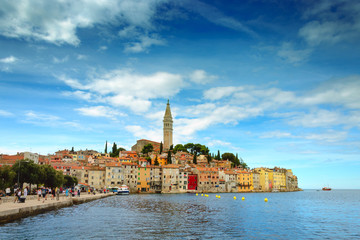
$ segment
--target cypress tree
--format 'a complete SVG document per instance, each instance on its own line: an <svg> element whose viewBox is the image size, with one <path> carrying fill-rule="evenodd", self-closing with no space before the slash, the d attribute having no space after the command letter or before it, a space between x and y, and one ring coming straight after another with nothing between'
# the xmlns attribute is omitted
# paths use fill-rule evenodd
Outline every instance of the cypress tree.
<svg viewBox="0 0 360 240"><path fill-rule="evenodd" d="M158 156L156 156L154 163L154 165L158 166L159 164L158 160Z"/></svg>
<svg viewBox="0 0 360 240"><path fill-rule="evenodd" d="M171 164L171 151L168 151L167 162L169 164Z"/></svg>
<svg viewBox="0 0 360 240"><path fill-rule="evenodd" d="M195 152L193 159L193 163L196 164L197 164L197 154Z"/></svg>
<svg viewBox="0 0 360 240"><path fill-rule="evenodd" d="M217 160L221 160L220 151L218 150Z"/></svg>
<svg viewBox="0 0 360 240"><path fill-rule="evenodd" d="M106 140L105 149L105 155L107 152L107 142Z"/></svg>
<svg viewBox="0 0 360 240"><path fill-rule="evenodd" d="M161 140L160 147L160 154L161 154L163 150L163 145Z"/></svg>

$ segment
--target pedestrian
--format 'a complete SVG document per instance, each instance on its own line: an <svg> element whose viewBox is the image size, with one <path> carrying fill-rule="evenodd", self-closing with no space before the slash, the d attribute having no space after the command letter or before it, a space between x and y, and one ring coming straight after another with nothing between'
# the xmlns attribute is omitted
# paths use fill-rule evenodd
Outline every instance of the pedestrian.
<svg viewBox="0 0 360 240"><path fill-rule="evenodd" d="M80 189L78 189L78 197L80 197Z"/></svg>
<svg viewBox="0 0 360 240"><path fill-rule="evenodd" d="M20 202L21 194L21 190L20 187L17 193L18 201L19 202Z"/></svg>
<svg viewBox="0 0 360 240"><path fill-rule="evenodd" d="M24 198L26 198L28 194L28 191L27 186L24 190Z"/></svg>
<svg viewBox="0 0 360 240"><path fill-rule="evenodd" d="M52 188L52 199L54 200L56 195L56 191L55 188Z"/></svg>
<svg viewBox="0 0 360 240"><path fill-rule="evenodd" d="M14 203L17 201L18 197L17 193L18 195L18 189L16 188L14 188Z"/></svg>
<svg viewBox="0 0 360 240"><path fill-rule="evenodd" d="M65 192L66 198L68 197L69 193L69 189L67 188Z"/></svg>
<svg viewBox="0 0 360 240"><path fill-rule="evenodd" d="M39 202L41 198L41 193L42 195L40 187L37 191L38 199Z"/></svg>
<svg viewBox="0 0 360 240"><path fill-rule="evenodd" d="M11 195L11 191L9 187L7 188L6 189L6 195L9 196Z"/></svg>
<svg viewBox="0 0 360 240"><path fill-rule="evenodd" d="M59 195L60 191L59 188L56 188L55 192L56 190L56 200L59 201Z"/></svg>
<svg viewBox="0 0 360 240"><path fill-rule="evenodd" d="M43 199L43 204L46 199L47 201L47 195L46 197L47 193L47 189L43 187L41 191Z"/></svg>

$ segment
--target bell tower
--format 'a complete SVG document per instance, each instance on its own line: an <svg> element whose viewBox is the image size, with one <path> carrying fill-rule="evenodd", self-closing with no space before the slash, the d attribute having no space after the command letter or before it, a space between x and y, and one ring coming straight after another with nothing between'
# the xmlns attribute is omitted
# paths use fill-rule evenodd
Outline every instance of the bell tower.
<svg viewBox="0 0 360 240"><path fill-rule="evenodd" d="M165 151L169 150L171 145L173 145L173 122L170 107L169 100L168 100L164 117L163 122L163 137L164 149Z"/></svg>

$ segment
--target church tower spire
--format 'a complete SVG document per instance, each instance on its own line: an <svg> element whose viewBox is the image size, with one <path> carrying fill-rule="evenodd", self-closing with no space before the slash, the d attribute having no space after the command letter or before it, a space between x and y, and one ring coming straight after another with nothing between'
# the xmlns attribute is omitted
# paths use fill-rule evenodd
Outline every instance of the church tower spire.
<svg viewBox="0 0 360 240"><path fill-rule="evenodd" d="M165 151L169 150L171 145L173 145L173 121L171 113L169 99L167 103L167 104L163 121L163 135L164 149Z"/></svg>

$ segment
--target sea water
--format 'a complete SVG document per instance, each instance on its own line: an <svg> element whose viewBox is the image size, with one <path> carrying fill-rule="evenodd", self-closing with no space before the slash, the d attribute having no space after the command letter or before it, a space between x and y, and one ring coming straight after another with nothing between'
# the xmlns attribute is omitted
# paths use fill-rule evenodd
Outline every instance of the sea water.
<svg viewBox="0 0 360 240"><path fill-rule="evenodd" d="M232 193L208 194L208 197L192 194L133 194L126 196L114 196L26 218L10 223L0 225L0 239L360 239L360 190L334 190L327 192L316 190L307 190L300 192L278 193ZM222 198L215 198L218 194ZM243 196L246 200L241 200ZM268 202L263 201L267 198Z"/></svg>

